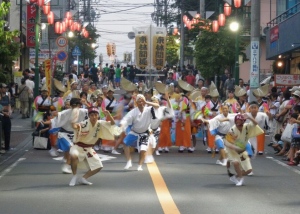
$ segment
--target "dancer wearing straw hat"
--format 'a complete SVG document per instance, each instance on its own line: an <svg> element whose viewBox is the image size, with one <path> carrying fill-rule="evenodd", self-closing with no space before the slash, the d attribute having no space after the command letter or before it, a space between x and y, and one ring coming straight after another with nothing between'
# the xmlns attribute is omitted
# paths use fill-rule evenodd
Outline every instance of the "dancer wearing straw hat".
<svg viewBox="0 0 300 214"><path fill-rule="evenodd" d="M190 105L191 105L188 97L190 94L194 89L195 88L183 80L179 80L178 83L179 87L183 90L183 92L181 100L179 104L179 112L180 110L179 118L176 122L176 131L175 135L176 137L176 141L175 145L180 147L179 148L178 152L183 153L183 151L187 148L191 148L191 139L190 141L191 135L191 131L190 110ZM189 152L193 152L192 150Z"/></svg>
<svg viewBox="0 0 300 214"><path fill-rule="evenodd" d="M236 103L232 105L232 112L235 113L245 113L247 108L247 93L245 89L240 87L241 86L235 86L235 90L234 95L238 98Z"/></svg>

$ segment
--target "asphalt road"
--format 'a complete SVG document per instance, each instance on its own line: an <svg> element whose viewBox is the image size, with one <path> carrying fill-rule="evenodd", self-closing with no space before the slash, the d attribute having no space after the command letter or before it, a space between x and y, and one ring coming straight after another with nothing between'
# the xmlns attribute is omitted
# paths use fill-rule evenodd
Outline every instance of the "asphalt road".
<svg viewBox="0 0 300 214"><path fill-rule="evenodd" d="M14 152L1 157L0 168L0 213L10 214L21 213L72 213L137 214L182 213L186 214L227 213L233 214L237 213L272 213L276 214L299 213L300 205L299 195L300 185L300 167L289 167L278 158L273 156L273 152L270 147L266 148L267 153L252 160L255 175L245 178L245 186L237 187L229 181L225 168L215 164L217 159L204 152L205 147L201 143L197 146L197 150L192 154L185 153L181 154L177 153L177 148L172 148L170 153L159 156L155 156L156 164L143 165L144 170L140 172L136 171L138 156L135 152L133 169L124 172L125 160L124 155L113 155L101 152L104 166L102 171L88 180L94 184L90 186L79 185L74 187L67 186L72 176L61 173L61 161L50 157L48 151L31 149L31 137L26 137Z"/></svg>

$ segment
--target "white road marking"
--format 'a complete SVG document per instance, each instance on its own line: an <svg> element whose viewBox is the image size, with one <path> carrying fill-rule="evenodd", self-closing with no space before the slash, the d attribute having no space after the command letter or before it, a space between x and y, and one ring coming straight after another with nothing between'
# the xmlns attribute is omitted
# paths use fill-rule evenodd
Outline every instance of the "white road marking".
<svg viewBox="0 0 300 214"><path fill-rule="evenodd" d="M266 158L271 160L275 162L280 165L289 169L297 174L299 174L300 176L300 172L297 168L296 170L295 168L288 165L278 160L273 158L274 157L267 156Z"/></svg>
<svg viewBox="0 0 300 214"><path fill-rule="evenodd" d="M10 172L10 171L18 165L18 163L26 159L27 158L19 158L18 160L6 169L0 174L0 179Z"/></svg>
<svg viewBox="0 0 300 214"><path fill-rule="evenodd" d="M101 161L106 161L109 160L114 159L117 157L107 155L99 154L97 155L99 156ZM57 157L52 159L59 161L63 161L63 157Z"/></svg>

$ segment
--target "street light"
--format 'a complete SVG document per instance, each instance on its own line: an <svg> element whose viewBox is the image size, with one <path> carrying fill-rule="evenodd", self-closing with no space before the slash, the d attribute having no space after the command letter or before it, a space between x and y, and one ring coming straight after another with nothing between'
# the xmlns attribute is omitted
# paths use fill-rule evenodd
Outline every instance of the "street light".
<svg viewBox="0 0 300 214"><path fill-rule="evenodd" d="M234 72L235 84L238 85L239 83L239 27L240 27L238 22L234 21L235 22L230 23L229 27L231 31L232 31L236 33L235 44L235 63Z"/></svg>

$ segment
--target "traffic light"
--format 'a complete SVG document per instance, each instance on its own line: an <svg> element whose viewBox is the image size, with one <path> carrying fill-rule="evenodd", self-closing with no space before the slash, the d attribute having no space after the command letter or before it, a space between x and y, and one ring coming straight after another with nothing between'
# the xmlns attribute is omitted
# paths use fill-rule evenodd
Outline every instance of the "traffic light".
<svg viewBox="0 0 300 214"><path fill-rule="evenodd" d="M112 55L112 45L109 43L108 42L106 46L107 50L107 55L110 56Z"/></svg>

